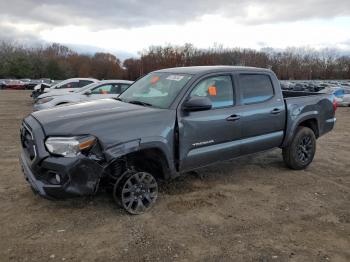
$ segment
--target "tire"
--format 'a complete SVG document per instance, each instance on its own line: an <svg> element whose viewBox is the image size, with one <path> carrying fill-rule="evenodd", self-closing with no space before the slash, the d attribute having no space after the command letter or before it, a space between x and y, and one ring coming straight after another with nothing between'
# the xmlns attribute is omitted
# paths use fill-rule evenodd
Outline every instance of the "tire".
<svg viewBox="0 0 350 262"><path fill-rule="evenodd" d="M283 159L285 163L288 167L292 169L297 170L305 169L313 160L316 150L316 138L313 130L307 127L300 126L298 127L292 140L290 144L282 150Z"/></svg>
<svg viewBox="0 0 350 262"><path fill-rule="evenodd" d="M135 171L127 174L118 184L117 193L119 201L121 205L128 213L136 215L141 214L149 210L155 203L157 199L158 195L158 186L157 182L155 178L152 174L145 172L141 172Z"/></svg>

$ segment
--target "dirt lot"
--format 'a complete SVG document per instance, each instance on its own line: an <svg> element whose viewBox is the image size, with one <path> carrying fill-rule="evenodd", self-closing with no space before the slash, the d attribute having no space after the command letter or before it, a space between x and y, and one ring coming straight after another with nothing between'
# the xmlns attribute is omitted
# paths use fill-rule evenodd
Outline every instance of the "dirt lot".
<svg viewBox="0 0 350 262"><path fill-rule="evenodd" d="M23 177L18 162L19 148L18 133L21 119L32 110L28 91L0 91L0 244L0 261L350 261L350 108L340 108L337 112L338 121L335 131L319 139L316 157L312 165L306 171L291 171L283 165L280 149L254 156L245 157L200 170L197 175L190 174L163 186L158 203L149 213L139 216L130 216L114 204L110 196L102 193L92 199L76 199L69 201L48 201L33 194Z"/></svg>

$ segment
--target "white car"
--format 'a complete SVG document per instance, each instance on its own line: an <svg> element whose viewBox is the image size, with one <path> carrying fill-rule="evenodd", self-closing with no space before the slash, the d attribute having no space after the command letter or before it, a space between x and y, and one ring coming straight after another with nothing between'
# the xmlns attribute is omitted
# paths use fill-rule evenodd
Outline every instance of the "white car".
<svg viewBox="0 0 350 262"><path fill-rule="evenodd" d="M43 90L44 93L59 94L66 94L72 92L76 90L92 83L97 83L98 81L97 79L89 78L71 78L66 80L65 80ZM37 97L40 98L40 97L41 96Z"/></svg>
<svg viewBox="0 0 350 262"><path fill-rule="evenodd" d="M343 100L343 101L338 104L341 106L346 106L350 107L350 90L349 93L346 95L344 95Z"/></svg>
<svg viewBox="0 0 350 262"><path fill-rule="evenodd" d="M344 88L332 88L327 92L333 94L338 105L339 106L350 106L350 89Z"/></svg>
<svg viewBox="0 0 350 262"><path fill-rule="evenodd" d="M106 80L95 83L93 83L73 92L66 94L56 94L49 96L51 92L44 96L46 97L39 98L34 105L34 110L40 110L52 108L56 106L62 105L70 103L75 103L106 98L116 98L130 86L134 82L125 80Z"/></svg>

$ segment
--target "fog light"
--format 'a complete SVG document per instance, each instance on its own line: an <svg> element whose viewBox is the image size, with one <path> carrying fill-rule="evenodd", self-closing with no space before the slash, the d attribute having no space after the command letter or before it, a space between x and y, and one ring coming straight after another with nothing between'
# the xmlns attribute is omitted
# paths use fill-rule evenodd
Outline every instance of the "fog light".
<svg viewBox="0 0 350 262"><path fill-rule="evenodd" d="M48 174L48 182L54 185L57 185L61 184L61 183L63 180L61 176L59 176L61 175L55 172L49 171Z"/></svg>

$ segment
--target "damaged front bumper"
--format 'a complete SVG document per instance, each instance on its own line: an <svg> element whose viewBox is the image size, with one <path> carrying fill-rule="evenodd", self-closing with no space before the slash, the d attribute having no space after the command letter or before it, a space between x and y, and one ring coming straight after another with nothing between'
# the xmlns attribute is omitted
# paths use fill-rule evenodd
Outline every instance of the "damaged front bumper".
<svg viewBox="0 0 350 262"><path fill-rule="evenodd" d="M100 181L104 173L105 168L95 159L84 154L80 154L75 157L62 157L50 155L44 145L45 135L39 123L32 117L30 116L26 118L21 129L21 136L22 150L19 161L26 179L32 187L33 191L44 197L53 199L70 197L75 196L91 195L96 193Z"/></svg>
<svg viewBox="0 0 350 262"><path fill-rule="evenodd" d="M100 180L104 172L104 168L96 162L84 156L82 156L75 158L49 157L42 160L40 166L32 167L24 152L22 152L20 158L20 163L25 177L35 192L44 197L49 198L66 198L74 196L92 195L96 192Z"/></svg>

